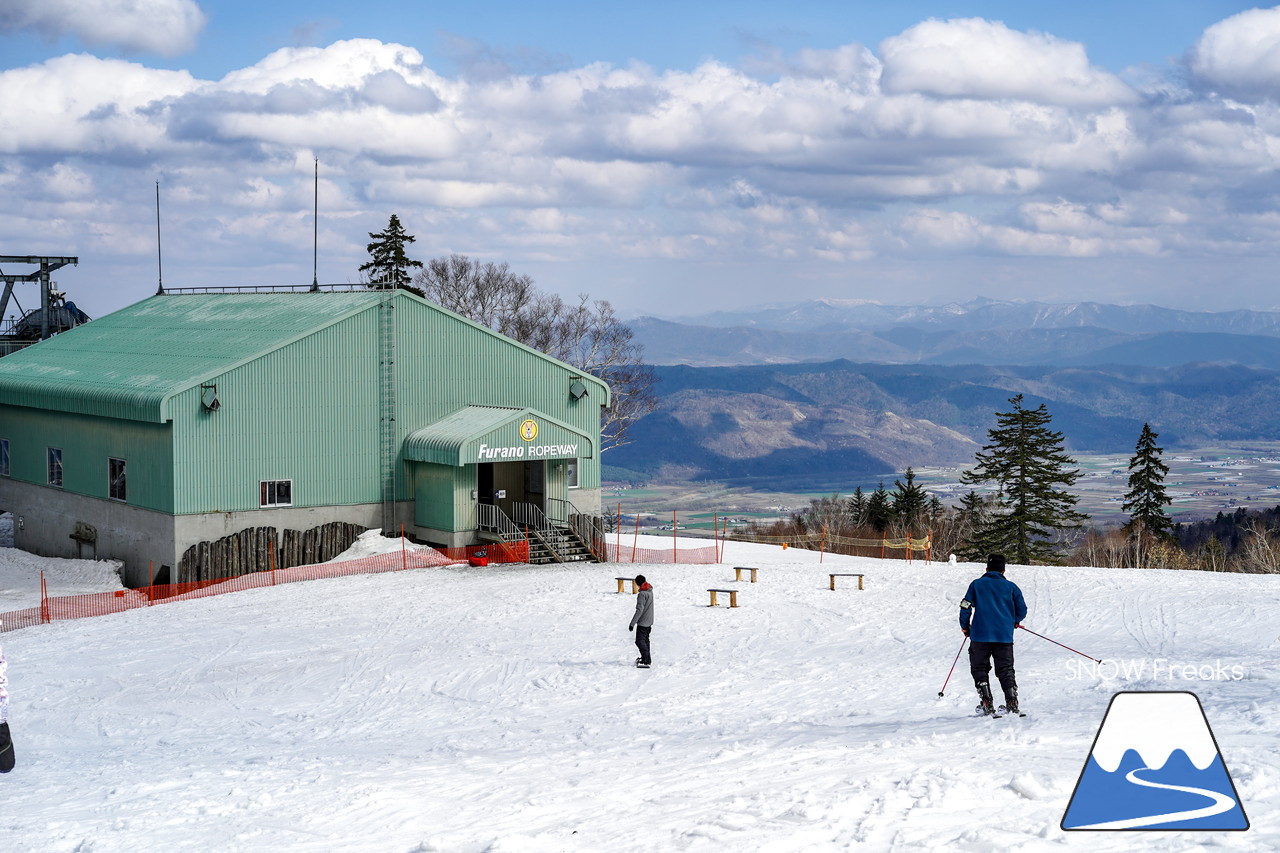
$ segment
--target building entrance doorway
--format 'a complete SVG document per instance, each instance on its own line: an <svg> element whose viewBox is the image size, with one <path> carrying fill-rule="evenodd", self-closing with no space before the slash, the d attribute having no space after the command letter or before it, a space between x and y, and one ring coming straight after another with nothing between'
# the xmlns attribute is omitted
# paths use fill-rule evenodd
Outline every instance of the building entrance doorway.
<svg viewBox="0 0 1280 853"><path fill-rule="evenodd" d="M477 499L479 503L496 506L510 518L515 516L513 508L516 503L533 504L537 509L546 512L546 461L522 461L477 463Z"/></svg>

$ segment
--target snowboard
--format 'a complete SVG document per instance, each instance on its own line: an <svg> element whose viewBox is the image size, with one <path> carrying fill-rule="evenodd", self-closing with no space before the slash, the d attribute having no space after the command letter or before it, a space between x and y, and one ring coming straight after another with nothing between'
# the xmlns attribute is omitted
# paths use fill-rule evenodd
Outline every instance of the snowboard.
<svg viewBox="0 0 1280 853"><path fill-rule="evenodd" d="M15 767L15 756L13 744L8 723L0 723L0 773L8 773Z"/></svg>

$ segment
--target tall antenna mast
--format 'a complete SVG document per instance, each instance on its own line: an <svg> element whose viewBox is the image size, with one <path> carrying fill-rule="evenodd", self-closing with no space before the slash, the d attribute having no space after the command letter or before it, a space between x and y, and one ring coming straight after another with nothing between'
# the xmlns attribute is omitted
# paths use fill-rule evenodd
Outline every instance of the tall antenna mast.
<svg viewBox="0 0 1280 853"><path fill-rule="evenodd" d="M163 287L162 266L161 243L160 218L160 196L159 183L157 179L156 184L156 220L157 242L158 280L158 287L156 295L164 295Z"/></svg>
<svg viewBox="0 0 1280 853"><path fill-rule="evenodd" d="M319 291L318 282L318 172L318 157L315 161L313 208L313 280L311 288L312 293Z"/></svg>

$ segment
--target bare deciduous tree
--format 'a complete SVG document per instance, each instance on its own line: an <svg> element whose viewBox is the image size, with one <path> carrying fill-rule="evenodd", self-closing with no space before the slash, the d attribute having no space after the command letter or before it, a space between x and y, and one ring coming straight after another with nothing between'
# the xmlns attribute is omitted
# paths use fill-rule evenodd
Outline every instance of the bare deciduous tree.
<svg viewBox="0 0 1280 853"><path fill-rule="evenodd" d="M644 363L642 347L634 341L632 330L620 321L610 303L580 295L576 304L538 290L529 276L512 272L507 264L481 263L460 254L431 260L413 280L433 302L573 366L606 382L612 391L611 405L603 412L601 426L601 452L630 442L629 429L657 406L652 389L657 375Z"/></svg>

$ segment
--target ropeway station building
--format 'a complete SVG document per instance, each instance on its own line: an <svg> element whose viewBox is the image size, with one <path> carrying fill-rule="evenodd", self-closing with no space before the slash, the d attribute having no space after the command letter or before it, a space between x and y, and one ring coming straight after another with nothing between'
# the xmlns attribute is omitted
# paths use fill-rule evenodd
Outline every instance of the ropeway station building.
<svg viewBox="0 0 1280 853"><path fill-rule="evenodd" d="M328 559L370 527L449 547L525 537L526 532L563 533L597 519L600 505L599 422L611 392L604 382L403 290L337 291L165 292L0 359L0 509L13 513L15 546L45 556L122 559L128 586L185 582Z"/></svg>

